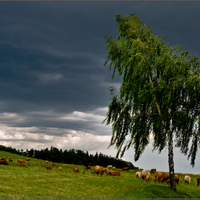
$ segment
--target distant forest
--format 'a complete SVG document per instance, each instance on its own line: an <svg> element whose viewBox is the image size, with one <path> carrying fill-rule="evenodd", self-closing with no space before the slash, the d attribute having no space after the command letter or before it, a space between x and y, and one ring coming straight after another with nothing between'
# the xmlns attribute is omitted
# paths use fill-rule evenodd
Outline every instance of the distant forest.
<svg viewBox="0 0 200 200"><path fill-rule="evenodd" d="M138 169L138 167L136 167L130 162L124 161L124 160L105 155L101 153L96 152L96 154L94 155L88 153L88 151L85 152L81 150L77 150L73 149L69 150L64 150L53 147L39 150L32 149L24 151L23 149L19 150L17 150L14 148L10 147L6 147L2 145L0 145L0 150L9 152L14 153L20 155L37 158L38 159L46 160L59 163L73 164L82 165L86 166L89 165L93 166L98 165L106 167L107 165L111 165L116 167L117 168L129 167L131 169Z"/></svg>

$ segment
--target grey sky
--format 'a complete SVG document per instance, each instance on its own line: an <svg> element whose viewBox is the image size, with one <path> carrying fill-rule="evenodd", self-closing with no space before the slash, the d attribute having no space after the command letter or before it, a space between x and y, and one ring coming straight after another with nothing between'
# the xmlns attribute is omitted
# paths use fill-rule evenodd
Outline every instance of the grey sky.
<svg viewBox="0 0 200 200"><path fill-rule="evenodd" d="M111 128L101 124L106 115L107 107L109 103L109 96L108 87L112 85L119 88L120 80L111 78L112 73L108 68L103 66L107 55L105 35L117 36L117 27L114 21L116 14L126 15L135 12L147 26L152 26L155 34L165 34L171 45L178 44L200 58L200 42L199 38L200 28L199 24L200 14L200 2L196 1L168 1L164 2L152 1L68 1L53 2L55 1L31 2L26 1L16 2L4 2L0 1L0 8L0 111L0 138L1 144L19 149L33 148L40 149L52 146L64 149L76 149L87 150L91 153L100 152L109 155L115 156L117 151L113 148L107 149L111 136ZM156 152L152 153L150 144L139 161L133 162L133 149L129 150L122 159L130 161L136 166L148 169L155 166L155 162L159 163L162 170L168 171L167 150L160 155ZM199 173L198 169L200 164L198 155L195 168L191 168L189 161L175 149L175 171Z"/></svg>

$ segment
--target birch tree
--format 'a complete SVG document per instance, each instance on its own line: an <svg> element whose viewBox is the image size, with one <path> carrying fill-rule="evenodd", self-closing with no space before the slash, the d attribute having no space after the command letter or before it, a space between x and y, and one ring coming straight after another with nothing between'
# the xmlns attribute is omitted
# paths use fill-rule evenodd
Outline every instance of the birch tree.
<svg viewBox="0 0 200 200"><path fill-rule="evenodd" d="M112 126L112 137L110 142L110 146L114 145L117 149L117 156L123 156L125 151L132 147L134 150L134 161L138 160L146 147L149 143L150 134L153 134L153 150L158 150L159 154L164 148L168 148L168 159L170 179L170 188L176 191L176 187L174 175L174 167L173 144L180 148L180 151L191 159L191 165L194 166L197 152L200 142L199 114L200 110L200 64L199 60L195 55L191 55L189 51L184 51L179 45L171 46L167 41L165 37L161 35L154 35L151 27L146 26L135 13L123 17L120 15L116 15L115 21L118 27L118 35L115 39L108 35L105 36L107 45L108 54L105 65L109 64L109 69L113 71L112 78L122 76L122 82L118 93L113 86L109 88L111 96L108 108L107 116L103 122L104 124Z"/></svg>

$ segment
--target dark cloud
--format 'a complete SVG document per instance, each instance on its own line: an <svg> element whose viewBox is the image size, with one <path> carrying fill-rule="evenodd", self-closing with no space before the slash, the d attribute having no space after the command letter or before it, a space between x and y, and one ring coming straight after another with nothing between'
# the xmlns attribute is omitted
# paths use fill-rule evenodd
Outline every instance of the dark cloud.
<svg viewBox="0 0 200 200"><path fill-rule="evenodd" d="M88 12L84 9L76 8L77 2L61 2L55 5L55 3L34 2L14 2L13 4L3 3L3 5L10 10L2 9L2 26L4 31L1 38L3 38L1 49L2 55L2 62L3 68L0 77L2 81L1 93L4 99L8 101L19 101L23 99L28 104L39 103L46 108L48 104L50 108L55 105L62 106L62 110L68 110L68 105L81 103L84 108L92 105L97 106L101 102L107 102L102 97L107 86L103 88L104 75L105 71L103 67L104 58L105 53L102 47L106 47L103 37L104 35L102 23L100 29L98 21L100 16L96 19L90 16L91 11L94 14L92 10L86 7L89 3L83 4ZM99 34L98 30L101 29L101 37ZM18 106L19 111L24 109ZM99 77L103 78L100 81Z"/></svg>
<svg viewBox="0 0 200 200"><path fill-rule="evenodd" d="M164 34L171 45L179 44L185 49L189 50L198 57L200 57L199 44L199 15L200 2L160 1L115 1L90 1L30 2L0 1L0 95L0 138L3 144L15 147L31 148L33 147L44 148L56 143L58 148L70 147L85 150L108 152L107 148L111 134L110 127L100 124L106 116L106 108L109 102L109 96L108 87L112 85L119 87L120 79L111 79L112 73L107 66L103 66L107 55L105 35L117 36L117 27L114 21L116 14L126 15L135 12L147 26L152 26L154 34Z"/></svg>
<svg viewBox="0 0 200 200"><path fill-rule="evenodd" d="M116 79L111 81L111 73L107 67L103 67L106 57L106 45L104 35L108 33L113 36L117 36L117 27L113 20L116 14L126 15L132 12L136 12L143 22L153 27L155 34L164 34L172 45L179 44L199 56L198 41L198 36L199 30L198 21L198 15L199 2L70 2L0 2L0 23L1 27L0 36L0 62L1 66L0 81L0 85L1 101L6 102L10 113L12 108L17 112L33 109L43 110L52 108L71 112L77 106L81 110L90 110L90 106L107 106L109 95L107 89L110 85L120 82ZM16 109L13 108L16 101ZM6 108L1 108L3 112ZM72 110L68 108L73 106Z"/></svg>

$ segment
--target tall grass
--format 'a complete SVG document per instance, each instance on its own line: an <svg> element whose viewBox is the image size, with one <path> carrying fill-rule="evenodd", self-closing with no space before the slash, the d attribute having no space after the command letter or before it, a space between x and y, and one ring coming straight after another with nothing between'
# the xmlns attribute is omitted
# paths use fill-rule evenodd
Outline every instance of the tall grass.
<svg viewBox="0 0 200 200"><path fill-rule="evenodd" d="M119 171L123 177L113 177L105 174L101 177L93 174L89 171L86 170L84 166L79 165L57 164L57 166L53 166L49 163L48 165L53 167L52 170L47 171L45 167L46 166L45 161L32 158L30 161L25 163L26 167L20 167L17 162L17 159L26 159L26 157L6 152L0 151L0 158L4 156L8 159L9 155L13 161L8 166L0 165L0 172L1 176L0 181L0 198L159 198L163 197L170 198L200 198L200 190L197 186L196 180L200 175L192 175L190 174L192 181L191 185L184 183L183 178L185 174L178 174L180 178L180 182L177 186L177 193L170 189L168 184L164 183L154 183L154 175L152 175L152 181L147 183L143 180L135 177L135 170L130 170L130 172L122 171L120 168L115 171ZM73 167L77 167L80 169L80 173L73 172ZM59 165L63 168L63 172L57 170Z"/></svg>

